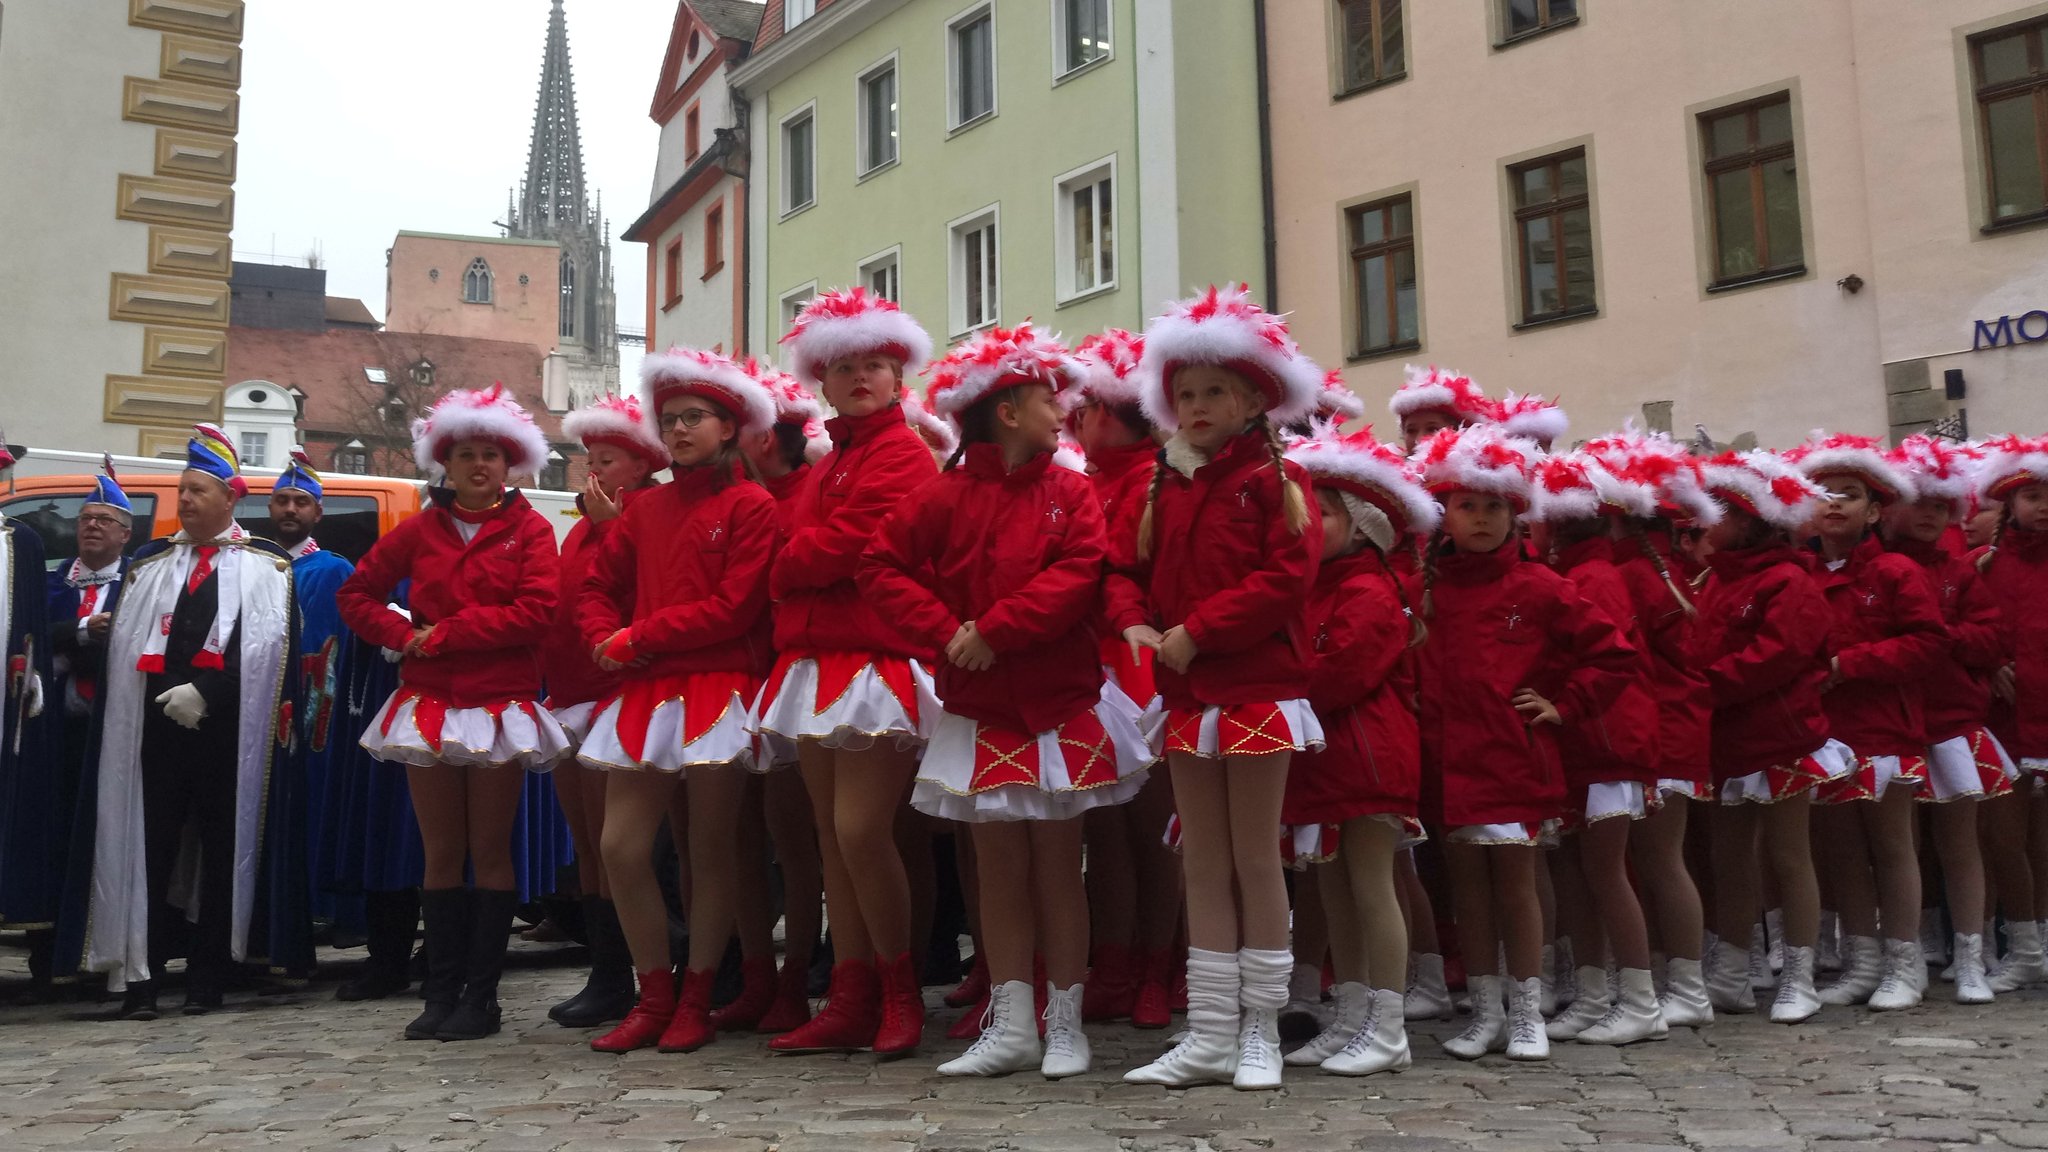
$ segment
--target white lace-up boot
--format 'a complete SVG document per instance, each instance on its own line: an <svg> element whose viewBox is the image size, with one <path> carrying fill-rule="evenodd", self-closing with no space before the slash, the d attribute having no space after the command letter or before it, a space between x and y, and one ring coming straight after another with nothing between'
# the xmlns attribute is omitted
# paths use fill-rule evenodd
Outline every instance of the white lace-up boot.
<svg viewBox="0 0 2048 1152"><path fill-rule="evenodd" d="M1340 982L1333 987L1335 1006L1330 1023L1316 1036L1285 1055L1284 1063L1295 1066L1317 1066L1344 1049L1350 1041L1368 1026L1368 1017L1375 1005L1372 989L1360 982Z"/></svg>
<svg viewBox="0 0 2048 1152"><path fill-rule="evenodd" d="M1411 954L1411 976L1404 998L1404 1018L1409 1020L1450 1019L1454 1014L1454 1007L1446 982L1442 954Z"/></svg>
<svg viewBox="0 0 2048 1152"><path fill-rule="evenodd" d="M1188 1028L1172 1049L1153 1063L1125 1073L1124 1082L1178 1087L1231 1082L1236 1070L1238 1053L1240 978L1237 954L1190 948L1188 954Z"/></svg>
<svg viewBox="0 0 2048 1152"><path fill-rule="evenodd" d="M1956 1002L1966 1004L1990 1003L1994 998L1994 990L1986 974L1983 953L1983 937L1978 934L1958 934L1954 938L1952 951L1955 995Z"/></svg>
<svg viewBox="0 0 2048 1152"><path fill-rule="evenodd" d="M1713 1023L1714 1009L1707 991L1700 961L1674 958L1667 961L1665 990L1661 1002L1661 1008L1667 1027L1700 1027Z"/></svg>
<svg viewBox="0 0 2048 1152"><path fill-rule="evenodd" d="M1288 977L1293 963L1290 951L1242 948L1238 954L1241 983L1237 1065L1232 1084L1240 1090L1272 1090L1281 1086L1283 1063L1279 1045L1278 1013L1288 999Z"/></svg>
<svg viewBox="0 0 2048 1152"><path fill-rule="evenodd" d="M1900 1010L1917 1006L1923 997L1919 982L1927 969L1919 939L1900 940L1887 938L1883 942L1883 972L1878 985L1868 999L1868 1006L1875 1011Z"/></svg>
<svg viewBox="0 0 2048 1152"><path fill-rule="evenodd" d="M997 1076L1037 1067L1041 1064L1042 1054L1036 1024L1033 988L1027 981L1007 981L993 988L980 1035L962 1055L937 1067L938 1074L949 1076Z"/></svg>
<svg viewBox="0 0 2048 1152"><path fill-rule="evenodd" d="M1814 949L1788 946L1786 968L1770 1011L1770 1019L1776 1023L1794 1024L1806 1021L1818 1012L1823 1003L1813 987Z"/></svg>
<svg viewBox="0 0 2048 1152"><path fill-rule="evenodd" d="M1405 1026L1402 992L1392 989L1372 991L1372 1007L1366 1024L1340 1052L1325 1060L1321 1066L1324 1071L1346 1076L1362 1076L1384 1071L1399 1071L1411 1066L1411 1057Z"/></svg>
<svg viewBox="0 0 2048 1152"><path fill-rule="evenodd" d="M1624 1045L1646 1040L1661 1040L1667 1038L1668 1030L1649 969L1622 969L1619 973L1616 995L1612 1007L1600 1021L1580 1032L1576 1039L1584 1044Z"/></svg>
<svg viewBox="0 0 2048 1152"><path fill-rule="evenodd" d="M1577 970L1575 978L1578 994L1572 1006L1546 1025L1546 1033L1550 1039L1559 1041L1572 1039L1604 1017L1612 1002L1610 974L1606 968L1583 967Z"/></svg>
<svg viewBox="0 0 2048 1152"><path fill-rule="evenodd" d="M1877 988L1885 973L1885 952L1879 941L1873 937L1852 936L1847 938L1846 963L1839 977L1820 992L1822 1003L1843 1006L1865 1003Z"/></svg>
<svg viewBox="0 0 2048 1152"><path fill-rule="evenodd" d="M1504 1047L1507 1039L1507 1019L1503 996L1503 978L1492 975L1468 977L1468 989L1472 1003L1472 1020L1464 1031L1443 1043L1445 1052L1462 1059L1473 1060Z"/></svg>
<svg viewBox="0 0 2048 1152"><path fill-rule="evenodd" d="M1541 979L1533 977L1525 980L1508 982L1508 1017L1506 1054L1511 1061L1540 1061L1549 1059L1550 1047L1541 1012Z"/></svg>

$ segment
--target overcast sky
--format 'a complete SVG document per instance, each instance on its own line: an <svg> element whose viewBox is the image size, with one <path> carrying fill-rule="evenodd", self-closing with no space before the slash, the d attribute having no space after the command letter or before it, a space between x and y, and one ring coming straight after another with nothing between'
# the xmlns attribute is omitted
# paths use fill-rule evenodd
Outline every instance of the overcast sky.
<svg viewBox="0 0 2048 1152"><path fill-rule="evenodd" d="M280 0L247 6L234 244L238 259L299 263L316 248L329 272L329 294L361 298L380 318L385 308L385 251L400 229L499 236L508 193L524 177L551 0L354 0L341 8ZM587 184L602 194L614 235L615 284L622 324L644 326L644 248L616 238L648 205L658 130L647 114L678 0L568 0L566 10Z"/></svg>

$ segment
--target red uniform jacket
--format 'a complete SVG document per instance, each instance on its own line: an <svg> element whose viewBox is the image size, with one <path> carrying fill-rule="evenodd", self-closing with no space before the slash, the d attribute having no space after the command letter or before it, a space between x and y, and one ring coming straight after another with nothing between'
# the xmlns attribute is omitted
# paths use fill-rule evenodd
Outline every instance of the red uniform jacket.
<svg viewBox="0 0 2048 1152"><path fill-rule="evenodd" d="M1152 559L1111 576L1144 591L1135 597L1128 586L1112 594L1118 631L1146 622L1163 631L1184 625L1199 652L1185 676L1160 665L1154 669L1165 704L1174 710L1298 699L1307 695L1306 645L1300 613L1314 580L1321 549L1308 473L1291 462L1284 466L1309 501L1311 524L1300 534L1286 524L1282 482L1263 432L1248 429L1188 476L1168 468L1153 510Z"/></svg>
<svg viewBox="0 0 2048 1152"><path fill-rule="evenodd" d="M1982 575L2000 607L2004 633L2016 675L2017 706L1994 699L1991 716L1993 732L2013 758L2048 759L2048 612L2042 609L2048 601L2048 533L2027 532L2009 524Z"/></svg>
<svg viewBox="0 0 2048 1152"><path fill-rule="evenodd" d="M775 499L761 486L736 477L714 492L710 468L681 469L677 478L633 500L607 536L582 585L577 604L577 620L587 646L593 649L627 624L617 605L631 602L630 652L611 655L649 658L648 664L625 674L635 678L655 678L705 672L743 672L764 677L773 665L767 590L779 531Z"/></svg>
<svg viewBox="0 0 2048 1152"><path fill-rule="evenodd" d="M1598 608L1619 627L1632 648L1628 682L1609 705L1561 727L1557 735L1568 788L1578 794L1597 782L1634 781L1653 786L1661 776L1658 705L1653 693L1652 659L1641 620L1646 609L1655 609L1638 598L1640 594L1618 565L1617 542L1601 537L1573 544L1558 553L1556 569L1569 579L1580 596ZM1648 566L1633 542L1618 546Z"/></svg>
<svg viewBox="0 0 2048 1152"><path fill-rule="evenodd" d="M1522 688L1532 689L1554 703L1565 725L1577 725L1607 709L1636 672L1636 654L1612 617L1580 595L1571 582L1543 565L1523 560L1519 542L1512 540L1490 554L1453 554L1437 559L1430 635L1419 660L1422 752L1425 764L1442 777L1443 827L1542 821L1562 815L1567 785L1556 745L1557 727L1528 724L1510 701Z"/></svg>
<svg viewBox="0 0 2048 1152"><path fill-rule="evenodd" d="M1298 754L1289 766L1283 821L1292 824L1330 823L1373 814L1419 816L1420 752L1417 722L1408 700L1409 683L1403 674L1411 625L1389 570L1370 549L1322 563L1304 611L1304 632L1311 642L1309 700L1324 730L1326 749Z"/></svg>
<svg viewBox="0 0 2048 1152"><path fill-rule="evenodd" d="M597 523L585 517L578 520L562 544L560 557L561 599L541 653L550 706L556 708L602 700L617 690L618 675L601 670L591 658L593 646L586 643L576 619L576 607L583 580L596 557L601 541L618 520Z"/></svg>
<svg viewBox="0 0 2048 1152"><path fill-rule="evenodd" d="M1906 557L1887 552L1873 533L1835 570L1822 569L1815 574L1833 613L1827 655L1834 660L1840 681L1822 695L1832 735L1862 756L1923 756L1928 744L1920 684L1936 671L1949 636L1924 569Z"/></svg>
<svg viewBox="0 0 2048 1152"><path fill-rule="evenodd" d="M1892 551L1920 563L1930 582L1949 632L1949 641L1921 686L1928 739L1933 744L1963 736L1987 725L1991 704L1989 677L2009 660L2005 633L1996 598L1973 564L1949 550L1945 540L1932 545L1902 538L1889 544Z"/></svg>
<svg viewBox="0 0 2048 1152"><path fill-rule="evenodd" d="M1091 455L1088 462L1094 470L1090 476L1107 533L1110 565L1117 570L1128 570L1135 566L1135 550L1139 525L1158 461L1158 448L1147 439L1133 445ZM1119 619L1143 620L1146 615L1141 588L1128 581L1114 581L1105 587L1105 626L1111 626ZM1112 639L1120 639L1120 629L1110 628Z"/></svg>
<svg viewBox="0 0 2048 1152"><path fill-rule="evenodd" d="M1650 689L1658 710L1658 754L1660 777L1706 784L1712 780L1710 751L1712 695L1704 671L1691 661L1691 647L1696 619L1682 607L1638 542L1620 543L1615 554L1623 577L1628 581L1650 660ZM1645 540L1663 559L1675 582L1682 582L1679 557L1674 555L1669 540L1652 535Z"/></svg>
<svg viewBox="0 0 2048 1152"><path fill-rule="evenodd" d="M961 465L944 473L889 518L862 561L859 586L878 611L923 650L941 650L970 619L997 657L990 669L975 673L940 660L935 687L948 712L1020 733L1049 731L1096 706L1103 684L1096 625L1106 543L1102 521L1087 477L1051 464L1051 454L1041 454L1013 472L1006 472L999 448L983 442L969 446Z"/></svg>
<svg viewBox="0 0 2048 1152"><path fill-rule="evenodd" d="M561 593L558 553L552 529L517 489L510 490L466 545L450 510L452 492L431 488L432 507L404 521L377 542L336 594L341 618L358 635L382 647L402 651L418 627L436 626L431 648L422 656L406 656L400 667L401 685L441 699L454 708L484 707L516 700L536 701L541 690L538 648L555 616ZM393 590L409 578L411 622L387 608Z"/></svg>
<svg viewBox="0 0 2048 1152"><path fill-rule="evenodd" d="M886 517L938 472L929 448L905 420L900 404L862 418L837 417L826 423L836 448L812 468L787 517L788 532L773 572L774 642L778 650L808 649L864 652L930 661L935 655L876 612L857 591L855 579L861 556Z"/></svg>
<svg viewBox="0 0 2048 1152"><path fill-rule="evenodd" d="M1708 560L1710 576L1698 603L1699 615L1693 638L1693 664L1705 671L1713 702L1711 749L1715 785L1768 768L1792 764L1821 748L1829 737L1829 723L1821 705L1820 688L1828 673L1825 649L1830 621L1827 601L1810 573L1805 556L1787 545L1769 544L1752 550L1716 552Z"/></svg>

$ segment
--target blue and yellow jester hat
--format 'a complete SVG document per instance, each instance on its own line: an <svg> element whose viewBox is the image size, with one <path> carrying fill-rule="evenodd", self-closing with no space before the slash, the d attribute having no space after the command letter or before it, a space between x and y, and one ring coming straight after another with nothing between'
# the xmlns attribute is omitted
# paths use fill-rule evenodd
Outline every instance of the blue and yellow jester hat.
<svg viewBox="0 0 2048 1152"><path fill-rule="evenodd" d="M239 456L231 439L218 427L203 422L194 426L195 435L187 445L187 471L197 471L212 477L228 487L238 499L247 493L246 483L239 473Z"/></svg>
<svg viewBox="0 0 2048 1152"><path fill-rule="evenodd" d="M103 505L112 508L133 518L133 507L117 480L111 455L103 454L103 476L96 477L92 494L84 502L84 506Z"/></svg>
<svg viewBox="0 0 2048 1152"><path fill-rule="evenodd" d="M286 467L273 486L273 492L294 489L306 491L317 504L323 500L323 486L321 478L313 466L309 455L302 445L294 445L290 453L290 459Z"/></svg>

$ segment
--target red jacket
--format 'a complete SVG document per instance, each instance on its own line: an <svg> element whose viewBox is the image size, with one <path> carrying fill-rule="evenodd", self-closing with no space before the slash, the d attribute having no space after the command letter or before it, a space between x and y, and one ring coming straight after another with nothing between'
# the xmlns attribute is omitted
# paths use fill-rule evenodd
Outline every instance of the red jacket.
<svg viewBox="0 0 2048 1152"><path fill-rule="evenodd" d="M1711 752L1715 785L1768 768L1789 765L1823 747L1829 736L1829 724L1820 701L1820 689L1828 674L1825 652L1830 620L1828 605L1802 554L1782 543L1749 550L1716 552L1708 558L1709 578L1698 603L1699 616L1693 637L1693 665L1704 670L1713 701Z"/></svg>
<svg viewBox="0 0 2048 1152"><path fill-rule="evenodd" d="M617 605L632 603L628 653L611 650L610 655L650 658L648 664L625 674L635 678L654 678L702 672L745 672L764 677L773 665L767 590L778 536L776 501L763 487L736 477L715 492L710 468L681 469L678 477L633 500L608 534L580 589L575 613L586 644L591 650L628 624Z"/></svg>
<svg viewBox="0 0 2048 1152"><path fill-rule="evenodd" d="M783 534L787 535L789 529L788 520L794 510L797 499L811 480L814 468L807 463L779 477L765 478L761 485L776 499L779 515L784 521Z"/></svg>
<svg viewBox="0 0 2048 1152"><path fill-rule="evenodd" d="M774 645L780 651L799 649L855 651L930 661L935 656L877 613L855 587L860 557L890 513L938 473L929 448L906 423L900 404L859 419L839 417L826 422L836 448L813 467L787 516L788 531L772 575Z"/></svg>
<svg viewBox="0 0 2048 1152"><path fill-rule="evenodd" d="M1410 687L1403 673L1411 624L1390 572L1377 554L1369 549L1321 563L1303 615L1303 631L1310 639L1308 699L1324 730L1326 749L1298 754L1289 767L1282 821L1292 824L1331 823L1371 814L1419 815L1420 757L1418 725L1407 698Z"/></svg>
<svg viewBox="0 0 2048 1152"><path fill-rule="evenodd" d="M1617 546L1616 556L1623 577L1628 581L1650 660L1650 691L1657 704L1659 776L1707 785L1712 779L1710 750L1711 738L1712 696L1704 671L1692 662L1690 650L1697 620L1678 601L1642 547L1654 548L1684 592L1679 556L1673 553L1669 539L1651 535L1641 543L1630 541Z"/></svg>
<svg viewBox="0 0 2048 1152"><path fill-rule="evenodd" d="M1149 440L1089 456L1090 477L1107 533L1110 566L1116 571L1134 568L1138 529L1152 480L1158 467L1158 448ZM1112 627L1117 619L1143 620L1146 615L1141 588L1129 581L1107 582L1104 591L1105 630L1114 634L1105 638L1120 641L1121 629Z"/></svg>
<svg viewBox="0 0 2048 1152"><path fill-rule="evenodd" d="M1131 559L1131 567L1112 576L1144 591L1135 597L1128 586L1110 595L1119 615L1113 622L1118 631L1146 622L1164 631L1184 625L1199 652L1185 675L1157 665L1158 686L1169 709L1283 701L1305 697L1308 687L1301 611L1314 580L1321 549L1308 473L1291 462L1284 466L1309 502L1311 521L1304 533L1287 527L1281 480L1264 433L1248 429L1187 477L1168 467L1154 507L1150 562Z"/></svg>
<svg viewBox="0 0 2048 1152"><path fill-rule="evenodd" d="M1529 725L1510 700L1525 687L1553 701L1565 726L1579 724L1607 709L1631 681L1637 656L1613 618L1583 597L1569 580L1540 564L1522 560L1520 543L1512 540L1489 554L1452 554L1436 559L1430 638L1422 648L1419 671L1423 762L1442 777L1443 827L1543 821L1562 815L1567 787L1552 725Z"/></svg>
<svg viewBox="0 0 2048 1152"><path fill-rule="evenodd" d="M1558 746L1565 768L1568 789L1577 794L1596 783L1634 781L1653 786L1661 776L1658 706L1653 691L1652 658L1641 621L1645 612L1655 608L1639 599L1640 592L1616 562L1623 547L1647 568L1648 564L1633 543L1620 545L1604 536L1565 547L1557 556L1556 569L1570 580L1578 594L1616 623L1632 648L1628 682L1607 708L1589 713L1558 730Z"/></svg>
<svg viewBox="0 0 2048 1152"><path fill-rule="evenodd" d="M1869 535L1840 567L1815 573L1833 614L1826 655L1834 659L1840 682L1822 694L1832 735L1862 756L1923 755L1928 744L1921 689L1922 682L1936 672L1949 636L1924 569L1908 558L1887 552L1875 534Z"/></svg>
<svg viewBox="0 0 2048 1152"><path fill-rule="evenodd" d="M1103 685L1096 622L1106 538L1089 480L1041 455L1009 473L995 444L969 445L961 465L942 474L884 522L859 571L859 588L876 609L923 650L941 651L965 622L972 621L997 658L988 670L973 673L940 659L935 687L948 712L1025 734L1051 730L1096 706Z"/></svg>
<svg viewBox="0 0 2048 1152"><path fill-rule="evenodd" d="M2012 758L2048 759L2048 612L2042 609L2048 601L2048 533L2028 532L2008 524L1994 553L1983 571L1984 581L1999 604L2007 647L2016 677L2017 706L1994 699L1991 715L1993 731Z"/></svg>
<svg viewBox="0 0 2048 1152"><path fill-rule="evenodd" d="M2009 660L2005 630L1996 597L1971 562L1948 550L1946 539L1931 545L1903 538L1889 543L1892 551L1920 563L1932 587L1949 633L1949 643L1941 652L1932 671L1921 683L1927 735L1930 744L1965 736L1987 724L1991 706L1990 677Z"/></svg>
<svg viewBox="0 0 2048 1152"><path fill-rule="evenodd" d="M599 523L585 517L578 520L562 543L560 559L561 599L541 652L550 706L558 708L601 700L612 694L618 686L618 675L601 670L591 658L592 645L586 643L576 618L576 607L582 582L595 559L602 539L618 520Z"/></svg>
<svg viewBox="0 0 2048 1152"><path fill-rule="evenodd" d="M552 623L560 598L559 560L553 530L517 489L508 490L499 506L480 524L474 538L465 545L450 508L454 497L445 489L429 489L433 506L406 520L379 540L336 594L341 618L356 634L384 648L402 651L418 627L435 626L433 641L423 656L406 656L399 671L402 685L442 699L453 708L481 707L540 697L539 645ZM386 607L394 589L409 579L411 622Z"/></svg>

